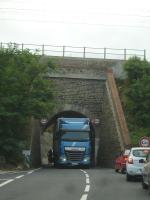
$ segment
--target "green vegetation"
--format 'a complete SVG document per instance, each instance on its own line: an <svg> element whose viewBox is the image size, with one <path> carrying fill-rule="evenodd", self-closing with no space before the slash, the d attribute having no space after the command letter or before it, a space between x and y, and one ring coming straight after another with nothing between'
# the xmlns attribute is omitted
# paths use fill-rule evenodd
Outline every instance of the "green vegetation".
<svg viewBox="0 0 150 200"><path fill-rule="evenodd" d="M124 67L125 70L127 75L127 79L118 83L121 85L121 94L123 103L125 110L129 129L131 133L131 136L133 145L138 145L139 138L143 136L150 136L150 64L149 62L136 57L134 57L129 59L129 60L125 62Z"/></svg>
<svg viewBox="0 0 150 200"><path fill-rule="evenodd" d="M22 149L26 148L27 142L27 136L25 132L25 129L31 118L31 117L38 118L45 116L52 110L54 105L53 100L53 87L52 82L45 77L47 73L54 69L53 63L49 60L45 63L40 64L40 56L31 53L27 50L20 51L15 47L10 45L7 49L0 49L0 157L3 157L7 163L15 164L21 161L22 155Z"/></svg>

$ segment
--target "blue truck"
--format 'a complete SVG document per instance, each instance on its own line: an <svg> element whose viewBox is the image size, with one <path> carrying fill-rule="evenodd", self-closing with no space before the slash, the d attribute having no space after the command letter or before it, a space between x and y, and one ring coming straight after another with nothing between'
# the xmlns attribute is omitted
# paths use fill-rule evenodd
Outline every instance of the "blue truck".
<svg viewBox="0 0 150 200"><path fill-rule="evenodd" d="M89 167L94 165L94 157L95 159L94 152L94 142L95 140L94 135L94 130L92 129L92 125L89 119L87 118L58 118L56 127L53 139L53 144L54 164L56 166L77 166L75 165Z"/></svg>

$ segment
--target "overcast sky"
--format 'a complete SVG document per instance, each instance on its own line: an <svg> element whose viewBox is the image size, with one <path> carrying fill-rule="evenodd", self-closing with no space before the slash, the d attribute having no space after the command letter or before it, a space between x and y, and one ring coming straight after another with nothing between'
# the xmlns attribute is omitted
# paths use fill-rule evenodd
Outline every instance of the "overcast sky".
<svg viewBox="0 0 150 200"><path fill-rule="evenodd" d="M150 60L150 0L0 0L0 34L1 42L31 43L42 44L59 45L80 46L120 48L145 49L147 50L148 59Z"/></svg>

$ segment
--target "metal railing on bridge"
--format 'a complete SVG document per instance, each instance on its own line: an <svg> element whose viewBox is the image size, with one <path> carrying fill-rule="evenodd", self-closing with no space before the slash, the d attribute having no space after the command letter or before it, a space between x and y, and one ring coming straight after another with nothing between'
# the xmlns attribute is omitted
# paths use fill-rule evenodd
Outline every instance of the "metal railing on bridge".
<svg viewBox="0 0 150 200"><path fill-rule="evenodd" d="M16 46L18 49L23 50L27 49L31 51L32 53L36 53L40 55L56 56L65 57L70 57L85 58L89 58L104 59L104 60L108 59L127 60L128 58L136 56L141 58L142 59L146 59L146 50L136 49L125 49L105 48L100 48L86 47L62 46L38 44L31 44L7 43L2 43L1 41L0 46L0 48L8 48L8 46Z"/></svg>

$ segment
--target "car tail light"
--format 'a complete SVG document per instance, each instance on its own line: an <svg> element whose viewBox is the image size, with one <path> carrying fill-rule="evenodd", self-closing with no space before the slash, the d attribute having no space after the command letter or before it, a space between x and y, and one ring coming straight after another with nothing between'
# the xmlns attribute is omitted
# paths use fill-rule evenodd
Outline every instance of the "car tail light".
<svg viewBox="0 0 150 200"><path fill-rule="evenodd" d="M133 164L133 159L132 158L128 158L128 162L129 164Z"/></svg>
<svg viewBox="0 0 150 200"><path fill-rule="evenodd" d="M128 161L128 157L126 157L124 159L126 163Z"/></svg>
<svg viewBox="0 0 150 200"><path fill-rule="evenodd" d="M128 156L125 155L123 156L124 160L128 161L126 160L128 160Z"/></svg>

